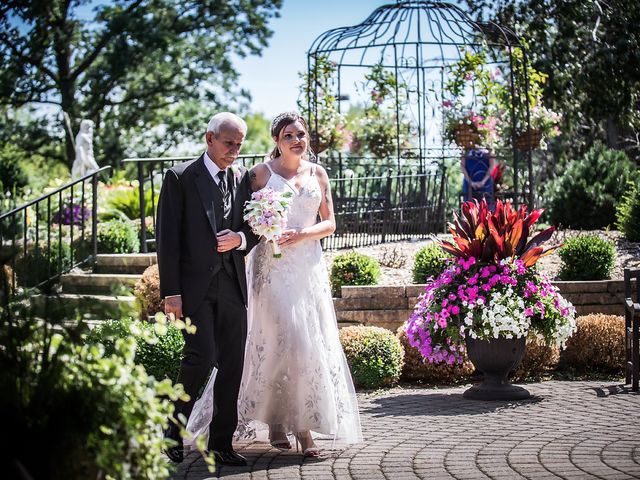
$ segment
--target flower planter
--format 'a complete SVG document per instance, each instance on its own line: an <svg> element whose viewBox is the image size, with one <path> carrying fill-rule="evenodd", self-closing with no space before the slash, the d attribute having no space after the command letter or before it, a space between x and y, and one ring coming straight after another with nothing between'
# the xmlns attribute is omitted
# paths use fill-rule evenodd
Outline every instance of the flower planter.
<svg viewBox="0 0 640 480"><path fill-rule="evenodd" d="M542 136L541 130L535 129L531 129L529 133L530 135L526 132L519 134L516 138L515 145L518 150L525 151L533 150L539 147Z"/></svg>
<svg viewBox="0 0 640 480"><path fill-rule="evenodd" d="M487 340L474 339L468 336L465 339L468 357L474 365L484 376L482 383L474 386L464 392L464 398L478 400L519 400L529 398L530 394L526 389L510 384L508 380L508 375L521 361L525 351L526 337L510 339L502 338Z"/></svg>
<svg viewBox="0 0 640 480"><path fill-rule="evenodd" d="M461 148L466 149L472 148L478 144L480 139L479 135L474 131L470 125L464 124L459 124L455 129L455 141L457 145Z"/></svg>

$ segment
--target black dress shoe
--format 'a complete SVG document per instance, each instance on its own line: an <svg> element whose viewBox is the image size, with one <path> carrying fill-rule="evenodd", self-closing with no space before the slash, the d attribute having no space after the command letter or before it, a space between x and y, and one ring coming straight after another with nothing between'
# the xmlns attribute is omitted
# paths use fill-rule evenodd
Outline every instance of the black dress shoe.
<svg viewBox="0 0 640 480"><path fill-rule="evenodd" d="M246 466L247 462L246 458L236 452L231 448L221 450L212 450L215 457L216 462L223 465L234 466Z"/></svg>
<svg viewBox="0 0 640 480"><path fill-rule="evenodd" d="M183 442L181 437L176 433L175 429L171 427L165 431L164 438L172 440L178 444L176 445L166 447L163 451L172 462L177 463L181 463L184 457L183 448Z"/></svg>

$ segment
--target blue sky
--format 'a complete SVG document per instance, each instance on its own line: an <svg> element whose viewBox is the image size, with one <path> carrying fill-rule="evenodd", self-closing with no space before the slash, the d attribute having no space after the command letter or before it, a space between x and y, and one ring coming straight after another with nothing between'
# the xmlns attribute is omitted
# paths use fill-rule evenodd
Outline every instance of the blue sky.
<svg viewBox="0 0 640 480"><path fill-rule="evenodd" d="M261 57L251 57L236 60L235 64L241 76L239 82L240 86L250 91L252 96L251 111L262 112L270 118L283 111L296 109L300 81L298 73L305 71L307 66L307 51L318 36L329 29L361 23L379 6L396 3L392 0L284 0L280 18L271 21L270 26L274 33Z"/></svg>

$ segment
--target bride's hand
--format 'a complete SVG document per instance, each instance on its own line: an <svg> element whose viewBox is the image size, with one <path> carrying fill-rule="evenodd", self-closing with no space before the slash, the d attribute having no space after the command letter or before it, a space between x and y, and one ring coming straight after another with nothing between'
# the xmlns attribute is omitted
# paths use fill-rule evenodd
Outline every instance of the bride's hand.
<svg viewBox="0 0 640 480"><path fill-rule="evenodd" d="M294 229L285 229L282 233L277 243L282 246L290 246L295 244L302 240L303 236L300 230Z"/></svg>

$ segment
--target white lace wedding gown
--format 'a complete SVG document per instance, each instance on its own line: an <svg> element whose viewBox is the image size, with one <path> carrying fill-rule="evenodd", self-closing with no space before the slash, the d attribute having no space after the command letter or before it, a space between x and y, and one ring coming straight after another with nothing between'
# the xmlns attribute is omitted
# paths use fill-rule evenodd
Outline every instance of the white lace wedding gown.
<svg viewBox="0 0 640 480"><path fill-rule="evenodd" d="M344 353L340 344L327 271L319 240L306 240L282 249L282 258L274 258L271 246L262 240L250 254L247 266L249 299L247 340L244 369L239 400L239 427L236 434L239 438L267 439L268 426L287 434L309 430L343 444L360 442L362 438L356 395ZM277 191L291 191L294 195L288 215L288 226L292 228L308 227L316 223L321 197L321 191L313 166L312 173L299 191L292 184L273 171L266 185ZM187 428L195 434L206 434L211 416L214 372L201 399L197 402Z"/></svg>

